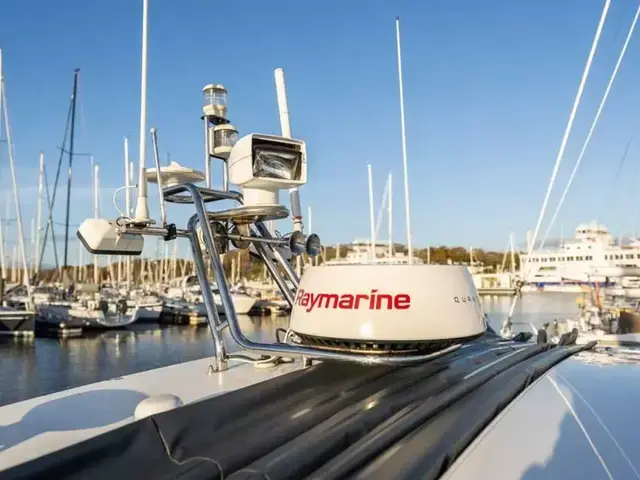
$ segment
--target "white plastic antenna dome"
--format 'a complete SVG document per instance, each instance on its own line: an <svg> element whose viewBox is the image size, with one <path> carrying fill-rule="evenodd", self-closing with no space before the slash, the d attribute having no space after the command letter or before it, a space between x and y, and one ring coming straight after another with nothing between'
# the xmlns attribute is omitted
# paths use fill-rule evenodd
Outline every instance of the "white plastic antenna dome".
<svg viewBox="0 0 640 480"><path fill-rule="evenodd" d="M181 166L178 162L173 161L167 166L160 168L162 183L164 187L174 185L185 183L199 183L204 181L205 177L204 173L193 169ZM156 168L150 168L146 170L147 181L153 183L157 183Z"/></svg>
<svg viewBox="0 0 640 480"><path fill-rule="evenodd" d="M305 271L295 298L290 327L305 343L332 349L369 350L393 353L394 349L403 350L419 349L429 344L476 337L485 331L484 315L475 287L466 267L462 266L419 265L347 265L349 266L313 267Z"/></svg>

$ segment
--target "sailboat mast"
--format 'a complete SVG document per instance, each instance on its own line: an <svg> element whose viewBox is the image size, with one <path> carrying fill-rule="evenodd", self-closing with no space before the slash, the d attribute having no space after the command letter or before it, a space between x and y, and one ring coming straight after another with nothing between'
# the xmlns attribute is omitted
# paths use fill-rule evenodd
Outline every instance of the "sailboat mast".
<svg viewBox="0 0 640 480"><path fill-rule="evenodd" d="M372 263L376 263L376 246L375 248L376 241L374 213L373 187L372 176L372 168L370 164L367 165L368 173L369 207L370 219L371 241L370 245L371 253L371 259Z"/></svg>
<svg viewBox="0 0 640 480"><path fill-rule="evenodd" d="M93 165L93 171L94 175L93 184L94 203L93 208L94 218L99 218L99 165ZM97 284L99 283L99 259L98 255L94 255L93 261L94 269L94 283Z"/></svg>
<svg viewBox="0 0 640 480"><path fill-rule="evenodd" d="M19 237L20 251L25 277L23 281L27 288L29 296L31 295L31 288L28 275L29 274L24 235L21 211L14 156L14 149L11 137L11 131L9 122L5 88L2 67L2 56L0 50L0 94L2 109L0 116L4 115L6 139L8 148L10 168L15 206L16 207L18 234Z"/></svg>
<svg viewBox="0 0 640 480"><path fill-rule="evenodd" d="M513 236L513 232L511 232L510 235L510 243L511 263L511 275L513 276L515 273L515 248Z"/></svg>
<svg viewBox="0 0 640 480"><path fill-rule="evenodd" d="M63 270L66 270L68 266L68 251L69 229L70 205L70 201L72 177L72 167L74 146L75 126L76 101L77 99L77 88L79 69L74 69L74 75L72 101L71 121L70 140L70 144L68 153L69 157L68 170L67 195L66 209L65 230L64 256L63 259Z"/></svg>
<svg viewBox="0 0 640 480"><path fill-rule="evenodd" d="M393 251L392 228L392 175L393 174L389 173L388 180L388 255L390 260L393 256Z"/></svg>
<svg viewBox="0 0 640 480"><path fill-rule="evenodd" d="M409 187L408 174L405 117L403 85L402 66L400 34L400 22L399 17L396 17L396 31L397 57L399 84L399 90L401 117L401 127L402 149L404 183L405 205L407 239L408 251L408 263L412 264L413 251L412 248L412 242Z"/></svg>
<svg viewBox="0 0 640 480"><path fill-rule="evenodd" d="M44 153L40 151L39 162L39 170L38 193L36 228L35 250L34 255L34 271L36 275L39 274L40 266L40 238L42 215L42 206L44 195Z"/></svg>

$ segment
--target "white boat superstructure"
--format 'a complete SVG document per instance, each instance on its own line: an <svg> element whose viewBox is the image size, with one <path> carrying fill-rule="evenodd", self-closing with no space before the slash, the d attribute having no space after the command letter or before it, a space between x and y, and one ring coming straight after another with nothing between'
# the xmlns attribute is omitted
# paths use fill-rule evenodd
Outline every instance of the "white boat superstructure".
<svg viewBox="0 0 640 480"><path fill-rule="evenodd" d="M327 266L340 265L362 265L374 263L384 265L405 265L409 264L409 256L404 252L394 252L390 256L389 248L387 243L376 242L374 249L375 253L375 258L372 252L372 245L370 241L361 239L356 239L347 246L348 250L345 256L341 258L329 260L322 264ZM423 264L424 262L419 258L414 256L412 259L412 264Z"/></svg>
<svg viewBox="0 0 640 480"><path fill-rule="evenodd" d="M195 275L190 275L180 279L167 289L166 296L172 305L178 305L178 301L183 306L190 304L194 313L201 315L205 315L205 309L202 295L201 288ZM257 300L256 298L245 293L230 293L237 313L243 315L248 314L253 308ZM213 286L212 291L218 312L222 314L225 312L218 287Z"/></svg>
<svg viewBox="0 0 640 480"><path fill-rule="evenodd" d="M605 226L594 221L586 224L579 225L576 229L575 239L564 242L558 247L534 252L529 259L526 254L521 254L521 260L527 275L528 282L537 286L548 286L572 284L583 285L598 283L603 284L619 283L623 277L640 277L640 243L636 239L626 246L616 242Z"/></svg>

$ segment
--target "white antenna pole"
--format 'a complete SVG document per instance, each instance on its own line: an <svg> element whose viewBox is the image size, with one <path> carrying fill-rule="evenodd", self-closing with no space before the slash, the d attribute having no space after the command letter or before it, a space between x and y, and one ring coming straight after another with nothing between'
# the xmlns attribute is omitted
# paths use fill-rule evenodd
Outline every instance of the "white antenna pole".
<svg viewBox="0 0 640 480"><path fill-rule="evenodd" d="M292 137L286 93L284 74L282 67L275 69L275 78L277 98L282 136L288 138ZM292 212L294 231L302 231L302 213L299 190L296 186L290 190L290 200Z"/></svg>
<svg viewBox="0 0 640 480"><path fill-rule="evenodd" d="M42 206L44 194L44 153L40 151L39 162L39 173L38 192L36 238L35 253L34 251L35 273L39 274L40 254L40 238L42 214Z"/></svg>
<svg viewBox="0 0 640 480"><path fill-rule="evenodd" d="M388 180L388 254L390 260L393 256L392 225L392 175L393 174L389 173Z"/></svg>
<svg viewBox="0 0 640 480"><path fill-rule="evenodd" d="M510 243L511 263L511 272L512 278L515 274L515 248L513 236L513 232L510 232Z"/></svg>
<svg viewBox="0 0 640 480"><path fill-rule="evenodd" d="M0 266L2 275L2 279L7 280L7 275L5 259L4 244L4 240L2 230L2 223L0 220Z"/></svg>
<svg viewBox="0 0 640 480"><path fill-rule="evenodd" d="M406 223L409 264L412 264L412 259L413 255L412 244L410 205L407 157L406 137L405 118L402 70L401 47L400 38L400 22L399 17L396 17L396 29L397 51L399 86L401 118L402 152L403 161L404 183L405 203Z"/></svg>
<svg viewBox="0 0 640 480"><path fill-rule="evenodd" d="M31 278L35 271L35 230L36 228L35 223L35 219L32 217L30 221L30 237L29 241L30 245L29 255L29 259L31 263L29 270L29 277Z"/></svg>
<svg viewBox="0 0 640 480"><path fill-rule="evenodd" d="M146 155L146 119L147 75L147 53L148 15L148 0L143 0L142 50L141 71L141 94L140 115L139 148L139 162L138 195L135 215L135 219L143 221L149 219L149 214L147 194L147 184L145 163Z"/></svg>
<svg viewBox="0 0 640 480"><path fill-rule="evenodd" d="M135 166L133 161L129 161L129 169L128 174L129 178L129 182L130 188L133 184L134 186L135 172ZM128 216L132 216L134 213L132 205L131 194L130 195L130 201L129 210L127 213Z"/></svg>
<svg viewBox="0 0 640 480"><path fill-rule="evenodd" d="M0 95L2 106L2 112L0 112L0 116L4 115L6 139L8 148L14 200L16 209L18 230L20 249L25 277L23 278L24 283L27 287L28 295L31 296L31 287L29 279L29 272L25 244L21 210L19 199L19 193L16 172L15 168L14 151L11 135L11 130L9 124L8 112L2 67L2 54L0 49Z"/></svg>
<svg viewBox="0 0 640 480"><path fill-rule="evenodd" d="M94 203L93 208L94 218L99 218L99 165L94 165L93 191L94 195ZM99 283L99 259L98 255L94 255L93 261L94 267L94 283L97 284Z"/></svg>
<svg viewBox="0 0 640 480"><path fill-rule="evenodd" d="M125 185L125 211L127 216L131 216L131 187L132 165L129 159L129 151L128 138L124 137L124 163ZM125 259L126 281L126 288L129 292L131 279L131 259L127 256Z"/></svg>
<svg viewBox="0 0 640 480"><path fill-rule="evenodd" d="M130 215L131 207L131 197L130 186L131 188L130 179L130 171L129 150L128 139L126 136L124 139L124 161L125 183L125 209L126 215Z"/></svg>
<svg viewBox="0 0 640 480"><path fill-rule="evenodd" d="M367 165L368 171L369 202L370 218L371 240L371 251L372 263L376 263L376 253L375 246L376 242L375 233L374 212L373 193L372 168L370 164Z"/></svg>
<svg viewBox="0 0 640 480"><path fill-rule="evenodd" d="M19 276L17 270L17 247L14 243L13 248L13 250L11 266L11 283L17 283L19 280Z"/></svg>

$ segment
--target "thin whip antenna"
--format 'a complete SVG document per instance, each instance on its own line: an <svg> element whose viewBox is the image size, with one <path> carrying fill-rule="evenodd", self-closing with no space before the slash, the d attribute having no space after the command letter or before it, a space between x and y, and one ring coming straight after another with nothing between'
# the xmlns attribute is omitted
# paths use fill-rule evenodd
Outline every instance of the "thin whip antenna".
<svg viewBox="0 0 640 480"><path fill-rule="evenodd" d="M281 135L286 138L292 138L292 134L291 129L285 83L284 72L282 68L278 68L274 70L277 99L281 128ZM302 210L298 187L294 187L289 190L290 194L290 202L291 206L294 231L303 231L302 216Z"/></svg>
<svg viewBox="0 0 640 480"><path fill-rule="evenodd" d="M368 183L369 205L370 222L371 238L370 242L371 254L371 262L375 264L376 262L376 233L374 221L374 212L373 195L372 172L372 167L369 163L367 166L368 172Z"/></svg>
<svg viewBox="0 0 640 480"><path fill-rule="evenodd" d="M605 91L589 131L573 169L569 178L568 182L555 210L539 248L542 249L552 228L561 208L570 188L577 171L589 144L612 87L632 36L637 22L640 15L640 5L639 5L632 23L629 29L628 33Z"/></svg>
<svg viewBox="0 0 640 480"><path fill-rule="evenodd" d="M521 271L523 272L522 281L526 282L527 276L525 268L528 267L528 263L535 246L535 244L551 193L572 127L575 116L580 103L585 84L589 74L593 58L595 54L610 5L610 0L606 0L603 9L596 32L580 83L558 153L542 206L538 218L534 232L527 253L525 265L521 265ZM515 310L519 294L515 293L509 312L502 325L501 332L506 335L510 330L511 319Z"/></svg>
<svg viewBox="0 0 640 480"><path fill-rule="evenodd" d="M400 22L399 17L396 17L396 34L399 88L401 119L402 152L403 162L404 183L405 205L408 254L408 263L412 265L412 258L413 256L412 243L410 205L409 186L407 160L406 131L405 124L404 98L403 89L402 63L401 54L400 29Z"/></svg>
<svg viewBox="0 0 640 480"><path fill-rule="evenodd" d="M135 217L136 220L145 221L149 219L149 214L147 194L147 184L145 163L146 159L146 138L147 134L146 129L147 85L147 55L148 33L148 0L143 0L142 48L141 71L141 93L140 116L139 145L139 164L138 193Z"/></svg>
<svg viewBox="0 0 640 480"><path fill-rule="evenodd" d="M376 238L380 230L381 225L383 216L385 209L388 210L387 201L389 193L389 180L388 178L386 183L385 181L385 188L383 192L383 195L377 215L376 219L375 228Z"/></svg>

